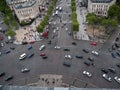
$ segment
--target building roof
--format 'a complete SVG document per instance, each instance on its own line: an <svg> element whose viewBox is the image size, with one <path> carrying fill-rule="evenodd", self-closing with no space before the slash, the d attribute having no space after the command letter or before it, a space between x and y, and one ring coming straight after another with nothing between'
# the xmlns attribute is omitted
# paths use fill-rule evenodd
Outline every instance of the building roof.
<svg viewBox="0 0 120 90"><path fill-rule="evenodd" d="M18 9L27 8L32 6L37 2L34 0L33 0L19 4L14 5L15 8Z"/></svg>
<svg viewBox="0 0 120 90"><path fill-rule="evenodd" d="M94 3L109 3L114 0L90 0Z"/></svg>

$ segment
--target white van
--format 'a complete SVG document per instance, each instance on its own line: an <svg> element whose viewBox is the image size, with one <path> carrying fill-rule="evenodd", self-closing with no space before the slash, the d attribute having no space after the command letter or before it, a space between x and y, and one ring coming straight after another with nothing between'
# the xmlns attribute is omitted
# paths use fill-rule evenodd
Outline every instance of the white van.
<svg viewBox="0 0 120 90"><path fill-rule="evenodd" d="M39 49L41 52L45 47L45 45L42 45Z"/></svg>
<svg viewBox="0 0 120 90"><path fill-rule="evenodd" d="M19 60L25 59L27 55L25 54L27 53L24 53L20 55Z"/></svg>

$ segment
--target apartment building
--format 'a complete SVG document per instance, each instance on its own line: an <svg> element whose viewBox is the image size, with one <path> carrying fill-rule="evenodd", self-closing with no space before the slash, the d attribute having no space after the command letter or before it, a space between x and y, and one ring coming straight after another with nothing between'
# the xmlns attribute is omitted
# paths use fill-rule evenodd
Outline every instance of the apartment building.
<svg viewBox="0 0 120 90"><path fill-rule="evenodd" d="M33 19L37 17L40 13L39 11L39 7L43 7L46 3L48 0L6 0L6 1L8 5L17 17L20 23L23 21L29 22L29 20L30 22L32 18Z"/></svg>
<svg viewBox="0 0 120 90"><path fill-rule="evenodd" d="M106 16L107 18L108 14L108 11L110 6L116 3L116 0L88 0L88 12L90 13L94 13L99 16Z"/></svg>

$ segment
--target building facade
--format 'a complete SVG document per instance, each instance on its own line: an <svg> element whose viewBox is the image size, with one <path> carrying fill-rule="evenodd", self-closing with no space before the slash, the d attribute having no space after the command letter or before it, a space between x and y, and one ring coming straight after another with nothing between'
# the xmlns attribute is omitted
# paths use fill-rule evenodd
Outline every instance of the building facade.
<svg viewBox="0 0 120 90"><path fill-rule="evenodd" d="M46 3L48 0L6 0L6 1L8 5L14 13L18 19L20 23L23 21L27 22L32 21L30 20L35 18L40 14L39 7L43 7Z"/></svg>
<svg viewBox="0 0 120 90"><path fill-rule="evenodd" d="M108 14L108 11L110 6L116 3L116 0L88 0L88 12L90 13L94 13L99 16L106 16L107 18Z"/></svg>
<svg viewBox="0 0 120 90"><path fill-rule="evenodd" d="M32 0L33 1L25 2L22 4L18 4L14 5L14 8L13 6L15 14L17 17L20 23L23 21L30 22L28 21L32 21L30 20L38 16L39 12L38 6L36 5L36 1Z"/></svg>

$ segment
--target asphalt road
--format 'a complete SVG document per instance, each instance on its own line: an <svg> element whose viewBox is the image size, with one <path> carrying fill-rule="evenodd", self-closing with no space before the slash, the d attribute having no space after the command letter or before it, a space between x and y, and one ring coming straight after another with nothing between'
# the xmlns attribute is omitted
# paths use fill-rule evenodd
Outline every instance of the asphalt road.
<svg viewBox="0 0 120 90"><path fill-rule="evenodd" d="M110 53L108 52L106 52L101 48L105 46L97 42L97 46L91 46L90 43L92 42L88 41L79 41L72 39L72 36L68 35L67 31L64 29L67 27L70 32L71 30L70 23L66 23L66 27L65 25L63 28L61 27L63 23L60 23L60 19L59 21L58 17L53 17L53 19L56 18L57 22L55 26L54 24L55 29L57 26L59 29L60 30L56 32L56 36L53 40L51 37L53 33L53 30L51 26L50 25L50 29L49 34L50 34L49 39L45 39L39 42L37 42L32 45L34 47L30 50L28 50L29 45L13 45L15 46L16 49L15 50L11 50L11 53L7 54L8 55L4 54L1 56L0 57L0 71L4 71L6 74L5 76L1 77L0 78L0 84L5 85L9 84L18 85L25 85L29 83L37 82L40 74L56 74L63 75L63 82L72 85L83 88L84 87L88 87L107 88L120 88L120 84L119 84L113 80L113 77L116 76L120 76L119 68L115 66L116 63L120 63L118 59L113 59ZM112 78L112 82L109 82L102 78L102 74L103 74L100 69L102 68L106 68L107 69L111 66L115 68L117 72L116 74L108 73ZM72 60L72 65L70 68L63 66L63 61L65 60L64 55L67 55L65 54L69 54L73 57ZM22 53L26 53L28 56L30 53L34 53L35 54L34 57L30 58L31 59L26 58L25 60L21 60L21 61L18 59L19 57ZM94 66L87 66L82 62L87 61L88 61L88 57L91 56L95 58L94 64L96 65ZM92 74L92 78L89 78L83 75L82 73L84 70L88 71ZM0 49L1 52L3 52L7 49L8 50L10 45L12 45L14 44L5 44L5 46ZM6 83L5 78L9 75L13 75L14 77L14 79L7 82ZM21 73L20 69L25 68L26 67L30 69L30 72L26 73ZM41 52L45 52L48 57L48 59L42 59L40 55ZM64 14L63 15L62 12L58 14L60 14L63 16L61 17L63 22L67 20L67 18L66 17L68 13ZM92 49L93 50L95 50L99 52L99 56L97 57L91 54ZM39 51L39 47L44 44L46 45L46 46L45 50L41 51ZM90 53L86 54L81 50L85 48L86 48L90 50ZM83 55L83 59L76 59L75 56L78 55ZM62 48L59 50L54 49L54 48L55 45L58 45ZM65 6L64 4L65 4L69 3L64 1L62 3L58 3L58 6L62 5ZM63 51L64 48L69 48L70 50L69 52ZM47 44L50 39L53 42L49 45L50 44ZM72 43L73 41L77 43L77 45L72 45ZM51 21L54 22L54 21L55 20Z"/></svg>

